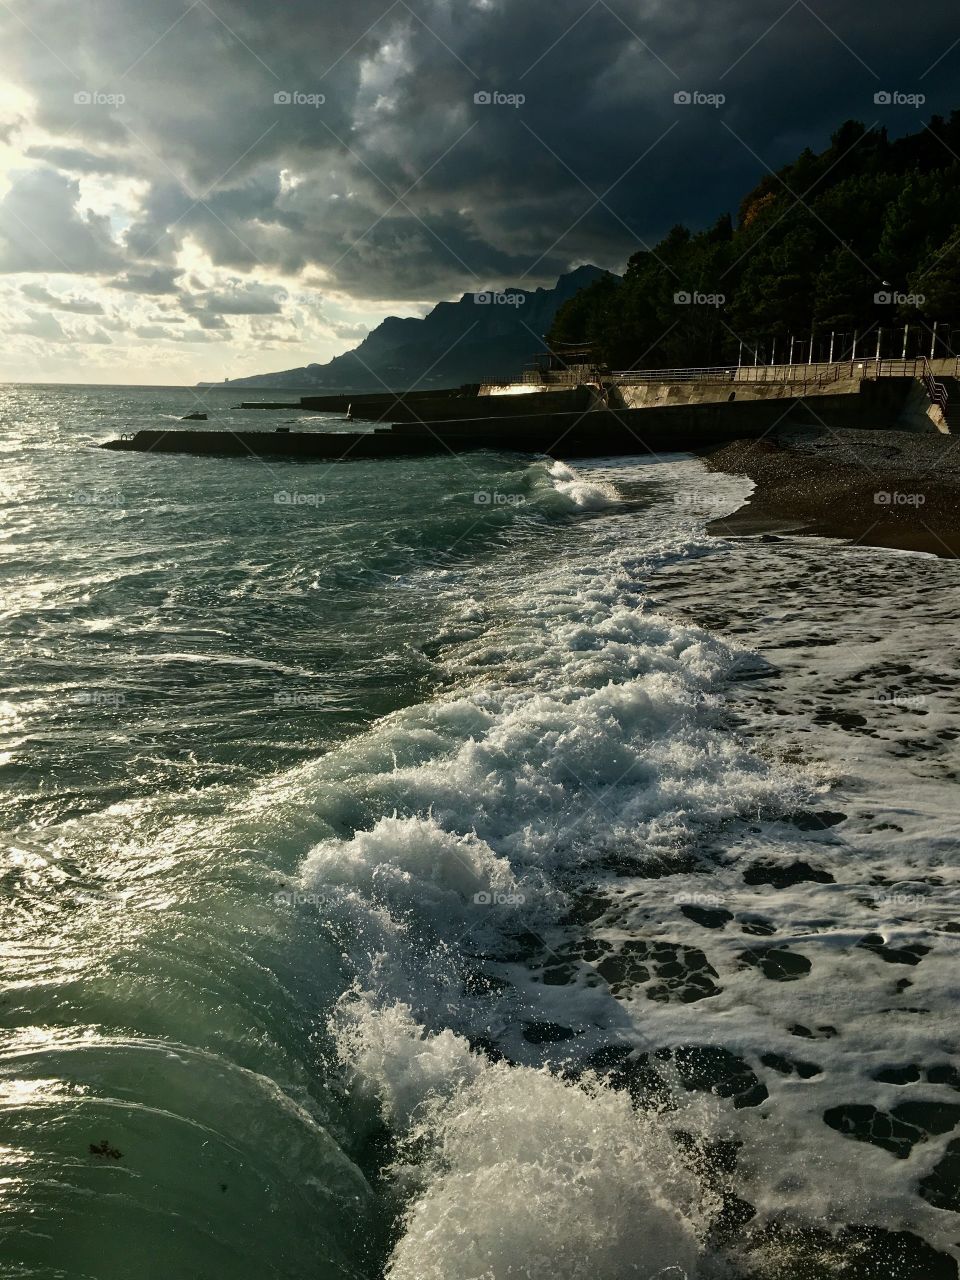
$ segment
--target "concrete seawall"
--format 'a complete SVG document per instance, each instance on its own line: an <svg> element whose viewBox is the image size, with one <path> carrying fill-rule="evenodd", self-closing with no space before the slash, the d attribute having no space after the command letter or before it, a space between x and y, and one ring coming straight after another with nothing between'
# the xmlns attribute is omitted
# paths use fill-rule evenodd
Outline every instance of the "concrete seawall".
<svg viewBox="0 0 960 1280"><path fill-rule="evenodd" d="M804 398L859 394L862 379L851 379L804 387L793 382L722 383L698 382L646 382L633 385L614 385L608 390L611 407L634 408L654 408L678 404L731 403L758 400L790 400L802 395Z"/></svg>
<svg viewBox="0 0 960 1280"><path fill-rule="evenodd" d="M430 422L410 421L366 432L162 430L141 431L132 437L108 442L102 447L125 451L171 452L228 456L269 456L294 459L382 458L491 449L546 454L560 458L568 457L696 450L740 437L760 437L781 424L849 428L887 428L898 425L913 386L913 379L891 378L812 397L771 396L746 399L662 404L618 410L588 409L558 412L512 413L496 417L448 418Z"/></svg>

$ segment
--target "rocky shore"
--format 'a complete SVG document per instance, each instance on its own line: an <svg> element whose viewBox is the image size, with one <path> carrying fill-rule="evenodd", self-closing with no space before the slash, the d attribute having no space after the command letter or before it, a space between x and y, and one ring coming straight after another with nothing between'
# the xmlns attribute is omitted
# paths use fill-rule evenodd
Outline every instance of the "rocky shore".
<svg viewBox="0 0 960 1280"><path fill-rule="evenodd" d="M757 485L748 502L733 515L711 522L710 531L727 536L786 533L840 538L864 545L926 552L945 557L960 557L960 438L942 434L860 429L818 430L791 428L758 440L738 439L702 455L710 469L746 475Z"/></svg>

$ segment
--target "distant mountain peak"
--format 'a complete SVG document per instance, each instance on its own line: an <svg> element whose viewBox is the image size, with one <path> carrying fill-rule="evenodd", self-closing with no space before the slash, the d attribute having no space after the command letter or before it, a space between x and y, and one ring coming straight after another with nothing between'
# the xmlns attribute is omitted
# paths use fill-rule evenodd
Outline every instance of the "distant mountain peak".
<svg viewBox="0 0 960 1280"><path fill-rule="evenodd" d="M225 384L240 387L327 389L337 391L401 390L459 385L495 379L507 381L518 377L539 349L559 307L582 288L610 272L585 263L561 275L554 286L528 289L518 285L464 293L458 301L440 301L423 317L386 316L355 348L323 364L230 380Z"/></svg>

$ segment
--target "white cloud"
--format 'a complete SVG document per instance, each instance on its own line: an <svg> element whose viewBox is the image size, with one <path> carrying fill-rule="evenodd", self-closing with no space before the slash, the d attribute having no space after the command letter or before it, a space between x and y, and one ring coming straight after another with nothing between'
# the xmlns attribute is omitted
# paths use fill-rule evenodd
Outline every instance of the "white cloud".
<svg viewBox="0 0 960 1280"><path fill-rule="evenodd" d="M35 283L28 283L21 286L21 293L33 302L44 304L53 309L84 315L102 315L104 311L102 304L94 300L74 296L66 298L55 295L43 285Z"/></svg>
<svg viewBox="0 0 960 1280"><path fill-rule="evenodd" d="M12 184L0 202L0 272L56 272L74 274L106 272L119 264L119 252L110 235L108 219L78 209L80 189L77 181L51 169L43 168L14 173Z"/></svg>

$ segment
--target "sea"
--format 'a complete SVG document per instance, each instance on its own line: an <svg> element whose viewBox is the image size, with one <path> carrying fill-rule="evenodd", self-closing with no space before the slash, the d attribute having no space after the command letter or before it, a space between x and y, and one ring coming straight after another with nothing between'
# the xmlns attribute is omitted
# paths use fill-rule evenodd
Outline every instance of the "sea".
<svg viewBox="0 0 960 1280"><path fill-rule="evenodd" d="M960 562L780 533L729 539L707 527L748 500L752 483L681 454L561 461L518 452L325 463L107 452L98 442L205 411L208 427L343 430L342 417L237 408L236 389L11 385L0 388L3 709L0 778L5 835L0 920L0 1276L28 1280L951 1280L960 1257L960 954L957 593Z"/></svg>

